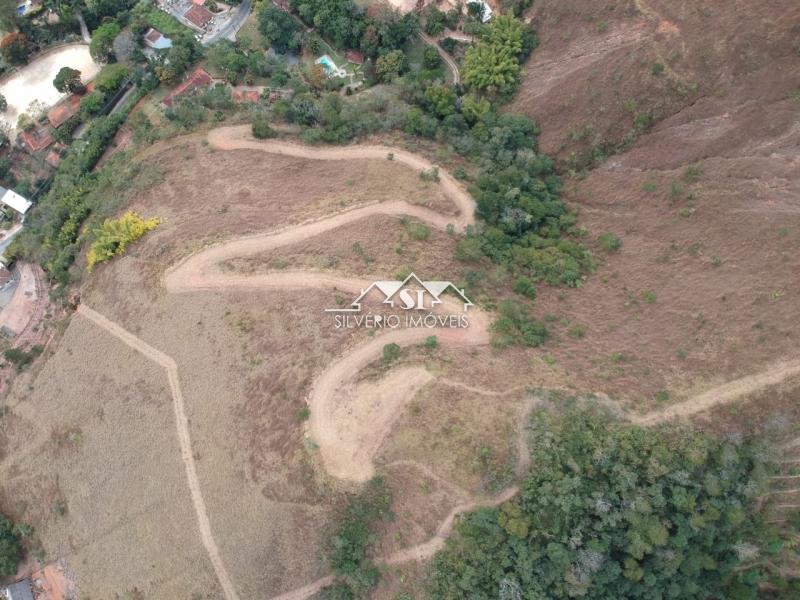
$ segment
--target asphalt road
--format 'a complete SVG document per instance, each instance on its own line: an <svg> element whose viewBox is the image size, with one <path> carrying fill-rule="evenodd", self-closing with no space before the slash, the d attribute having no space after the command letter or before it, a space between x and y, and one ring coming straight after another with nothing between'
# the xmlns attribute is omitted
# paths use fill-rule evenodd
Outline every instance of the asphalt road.
<svg viewBox="0 0 800 600"><path fill-rule="evenodd" d="M236 10L236 14L230 19L226 25L222 28L212 37L202 42L204 46L210 45L221 39L227 38L239 30L252 11L252 0L244 0Z"/></svg>

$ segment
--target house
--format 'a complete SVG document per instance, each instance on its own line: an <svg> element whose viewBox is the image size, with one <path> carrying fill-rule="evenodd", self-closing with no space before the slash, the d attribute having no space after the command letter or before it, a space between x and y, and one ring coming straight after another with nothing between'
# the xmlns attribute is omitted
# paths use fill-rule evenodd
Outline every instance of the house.
<svg viewBox="0 0 800 600"><path fill-rule="evenodd" d="M232 88L231 93L231 99L235 104L252 103L258 103L264 88L263 86L250 86L240 85Z"/></svg>
<svg viewBox="0 0 800 600"><path fill-rule="evenodd" d="M5 600L34 600L30 579L26 579L5 587L0 587L0 599Z"/></svg>
<svg viewBox="0 0 800 600"><path fill-rule="evenodd" d="M213 84L213 79L203 68L197 68L180 84L169 93L161 102L166 106L171 107L174 101L183 95L199 88L206 88Z"/></svg>
<svg viewBox="0 0 800 600"><path fill-rule="evenodd" d="M58 104L48 111L47 116L49 122L54 128L58 128L69 119L78 113L80 109L81 96L74 94L70 94L66 99Z"/></svg>
<svg viewBox="0 0 800 600"><path fill-rule="evenodd" d="M21 215L25 215L31 206L32 203L12 190L5 189L0 185L0 203L13 209Z"/></svg>
<svg viewBox="0 0 800 600"><path fill-rule="evenodd" d="M152 49L159 50L167 49L172 47L172 43L171 39L165 36L159 31L153 28L151 28L145 33L144 40L145 45Z"/></svg>
<svg viewBox="0 0 800 600"><path fill-rule="evenodd" d="M20 143L28 152L33 153L41 151L51 145L54 141L54 139L49 126L43 125L29 131L23 131L17 136Z"/></svg>
<svg viewBox="0 0 800 600"><path fill-rule="evenodd" d="M188 22L199 30L205 30L207 26L213 18L213 14L202 5L194 5L185 12L183 16Z"/></svg>
<svg viewBox="0 0 800 600"><path fill-rule="evenodd" d="M350 62L356 64L360 65L364 63L365 57L363 53L359 51L355 50L348 50L345 54L346 59Z"/></svg>

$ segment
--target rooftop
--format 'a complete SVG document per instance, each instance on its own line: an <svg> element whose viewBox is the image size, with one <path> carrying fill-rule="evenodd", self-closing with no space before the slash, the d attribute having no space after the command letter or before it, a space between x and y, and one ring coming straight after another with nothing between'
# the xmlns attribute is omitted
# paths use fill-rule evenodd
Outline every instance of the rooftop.
<svg viewBox="0 0 800 600"><path fill-rule="evenodd" d="M207 87L213 83L212 77L202 68L197 68L180 84L169 93L162 101L164 105L171 107L175 99L186 93L199 87Z"/></svg>
<svg viewBox="0 0 800 600"><path fill-rule="evenodd" d="M183 14L184 18L196 26L202 29L210 22L214 15L202 5L194 5Z"/></svg>
<svg viewBox="0 0 800 600"><path fill-rule="evenodd" d="M28 132L23 132L19 134L19 139L24 146L31 152L37 152L51 145L55 141L48 125L44 125L36 128Z"/></svg>
<svg viewBox="0 0 800 600"><path fill-rule="evenodd" d="M166 49L172 47L172 43L171 39L165 36L158 30L151 28L145 33L144 40L146 45L154 49Z"/></svg>

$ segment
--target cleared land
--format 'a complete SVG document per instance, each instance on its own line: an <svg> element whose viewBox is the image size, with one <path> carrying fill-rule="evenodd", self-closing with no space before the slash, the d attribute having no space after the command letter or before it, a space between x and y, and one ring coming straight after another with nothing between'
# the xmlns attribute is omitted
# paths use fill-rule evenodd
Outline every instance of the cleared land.
<svg viewBox="0 0 800 600"><path fill-rule="evenodd" d="M56 90L52 83L61 67L70 67L81 71L81 77L84 83L90 81L99 72L101 65L94 62L89 53L89 45L78 43L59 47L44 53L0 82L0 93L7 99L8 109L0 114L0 118L15 130L19 115L26 112L32 102L41 102L46 109L57 103L64 95Z"/></svg>

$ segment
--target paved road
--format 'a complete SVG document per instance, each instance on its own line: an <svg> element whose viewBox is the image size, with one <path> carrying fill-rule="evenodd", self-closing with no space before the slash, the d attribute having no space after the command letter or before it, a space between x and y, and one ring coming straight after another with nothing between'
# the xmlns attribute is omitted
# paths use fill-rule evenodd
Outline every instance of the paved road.
<svg viewBox="0 0 800 600"><path fill-rule="evenodd" d="M204 46L210 45L222 39L233 37L241 27L252 11L252 0L243 0L239 7L235 9L235 13L226 25L216 32L213 36L202 42Z"/></svg>
<svg viewBox="0 0 800 600"><path fill-rule="evenodd" d="M453 85L458 85L460 82L460 75L458 67L456 63L451 56L440 47L436 40L426 34L422 31L417 32L424 43L434 47L452 72L453 80Z"/></svg>

